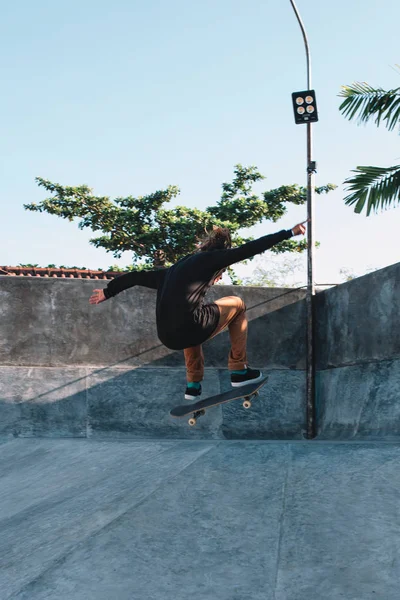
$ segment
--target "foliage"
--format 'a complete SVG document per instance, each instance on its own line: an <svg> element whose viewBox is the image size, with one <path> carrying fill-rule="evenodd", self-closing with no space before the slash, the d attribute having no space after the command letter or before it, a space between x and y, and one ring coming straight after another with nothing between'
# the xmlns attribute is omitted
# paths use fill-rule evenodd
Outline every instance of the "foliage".
<svg viewBox="0 0 400 600"><path fill-rule="evenodd" d="M277 257L267 262L263 261L258 264L251 276L243 279L243 285L262 287L299 287L300 282L290 282L287 280L291 278L305 266L301 256L288 254L281 257Z"/></svg>
<svg viewBox="0 0 400 600"><path fill-rule="evenodd" d="M372 210L377 212L378 208L385 209L395 205L400 199L400 165L390 167L358 166L353 172L357 175L347 179L348 189L351 193L345 198L345 203L350 206L355 205L354 212L361 213L366 204L366 216L370 215Z"/></svg>
<svg viewBox="0 0 400 600"><path fill-rule="evenodd" d="M243 285L243 280L237 275L231 265L227 269L228 274L233 285Z"/></svg>
<svg viewBox="0 0 400 600"><path fill-rule="evenodd" d="M366 270L364 274L360 274L356 273L351 269L345 267L340 269L340 273L342 276L345 282L351 281L355 279L364 275L369 274L378 270L379 270L379 267L370 267Z"/></svg>
<svg viewBox="0 0 400 600"><path fill-rule="evenodd" d="M38 264L29 264L31 263L25 264L21 264L21 262L18 266L22 268L38 268Z"/></svg>
<svg viewBox="0 0 400 600"><path fill-rule="evenodd" d="M357 82L349 86L342 86L342 91L339 96L345 98L339 109L341 110L344 116L351 120L355 117L358 117L358 124L366 123L375 117L375 123L378 128L383 121L388 130L392 131L396 125L400 123L400 87L387 91L380 88L374 88L368 84Z"/></svg>
<svg viewBox="0 0 400 600"><path fill-rule="evenodd" d="M345 197L346 206L354 206L355 213L361 213L366 206L366 216L370 216L371 212L386 209L400 202L400 165L390 167L359 166L351 172L356 174L345 181L351 193ZM387 91L380 88L374 88L366 83L355 83L350 86L342 86L342 92L338 95L345 98L339 108L343 115L350 120L358 116L358 124L369 122L372 118L378 127L383 123L390 132L400 123L400 87Z"/></svg>
<svg viewBox="0 0 400 600"><path fill-rule="evenodd" d="M166 209L165 205L177 197L181 191L174 185L145 196L118 197L113 200L106 196L95 196L89 186L83 185L77 187L63 186L38 177L36 182L52 195L39 203L24 204L25 209L37 212L46 212L71 221L80 218L79 229L89 228L102 234L89 241L96 247L102 247L116 258L120 258L123 252L132 251L132 269L140 269L162 265L169 266L184 256L195 251L200 240L213 225L230 228L234 246L253 239L239 235L239 229L250 227L266 220L276 222L287 213L288 205L306 205L307 188L296 185L283 186L263 193L260 197L252 192L253 185L265 179L255 166L245 167L236 164L232 183L223 183L221 199L215 204L203 210L181 206ZM303 252L307 246L305 240L288 240L273 248L274 253ZM316 194L325 194L337 187L332 184L316 188Z"/></svg>

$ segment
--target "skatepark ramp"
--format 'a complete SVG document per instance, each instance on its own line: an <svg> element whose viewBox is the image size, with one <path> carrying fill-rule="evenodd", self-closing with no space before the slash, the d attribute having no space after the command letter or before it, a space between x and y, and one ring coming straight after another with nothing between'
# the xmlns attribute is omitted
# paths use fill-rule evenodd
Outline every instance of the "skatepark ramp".
<svg viewBox="0 0 400 600"><path fill-rule="evenodd" d="M249 353L251 364L263 369L270 379L250 411L231 403L212 410L193 428L169 416L169 409L183 397L185 379L182 353L169 351L158 344L154 324L154 297L151 291L136 289L98 307L89 307L88 298L96 282L0 279L0 600L173 600L246 599L261 600L397 600L400 573L399 510L400 349L398 332L400 265L395 265L319 294L316 299L317 339L317 440L305 441L305 304L301 297L286 305L270 302L274 290L217 287L212 294L242 294L250 316ZM226 367L228 340L224 333L205 345L207 368L204 386L205 396L230 387Z"/></svg>
<svg viewBox="0 0 400 600"><path fill-rule="evenodd" d="M241 439L302 440L305 428L305 318L304 291L216 286L210 291L210 299L233 294L242 296L246 303L250 320L248 345L249 363L269 376L269 381L248 412L239 404L227 404L208 412L193 429L182 420L173 420L169 415L170 408L180 403L186 386L183 353L170 351L158 342L154 321L155 291L139 288L129 290L98 306L89 306L90 292L100 283L88 280L61 280L32 278L0 277L1 322L0 327L0 435L4 437L62 437L140 439ZM400 338L398 334L400 263L317 294L316 300L317 414L319 439L395 439L400 431ZM206 369L203 398L230 388L226 366L229 344L228 333L223 333L205 344Z"/></svg>

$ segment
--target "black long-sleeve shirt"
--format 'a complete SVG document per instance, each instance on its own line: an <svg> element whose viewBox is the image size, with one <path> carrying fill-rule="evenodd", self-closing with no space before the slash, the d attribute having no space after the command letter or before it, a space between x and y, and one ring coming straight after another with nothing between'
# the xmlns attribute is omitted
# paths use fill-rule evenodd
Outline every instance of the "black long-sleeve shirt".
<svg viewBox="0 0 400 600"><path fill-rule="evenodd" d="M169 268L147 271L136 271L125 274L111 281L104 291L106 299L136 285L157 289L156 318L158 335L161 342L170 349L177 350L201 344L211 336L219 323L219 309L215 303L204 303L204 297L219 271L233 264L250 258L265 251L282 241L291 238L293 234L291 230L283 230L274 234L264 236L235 248L220 250L202 251L186 256Z"/></svg>

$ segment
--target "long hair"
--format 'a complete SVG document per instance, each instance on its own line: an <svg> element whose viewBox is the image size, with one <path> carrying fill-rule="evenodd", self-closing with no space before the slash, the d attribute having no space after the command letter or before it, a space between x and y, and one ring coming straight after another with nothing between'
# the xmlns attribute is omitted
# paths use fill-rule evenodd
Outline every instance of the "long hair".
<svg viewBox="0 0 400 600"><path fill-rule="evenodd" d="M232 246L230 231L226 228L213 226L213 230L211 232L207 232L207 236L201 240L197 250L202 252L207 251L228 249Z"/></svg>

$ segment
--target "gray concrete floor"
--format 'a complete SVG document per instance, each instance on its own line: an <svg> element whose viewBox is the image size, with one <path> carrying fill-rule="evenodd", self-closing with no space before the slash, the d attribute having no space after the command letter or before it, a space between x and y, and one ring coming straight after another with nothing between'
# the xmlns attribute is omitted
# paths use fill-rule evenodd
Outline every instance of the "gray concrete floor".
<svg viewBox="0 0 400 600"><path fill-rule="evenodd" d="M0 600L282 600L398 600L400 572L400 531L399 472L400 444L298 442L110 441L17 439L0 443Z"/></svg>

